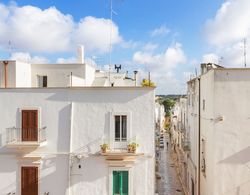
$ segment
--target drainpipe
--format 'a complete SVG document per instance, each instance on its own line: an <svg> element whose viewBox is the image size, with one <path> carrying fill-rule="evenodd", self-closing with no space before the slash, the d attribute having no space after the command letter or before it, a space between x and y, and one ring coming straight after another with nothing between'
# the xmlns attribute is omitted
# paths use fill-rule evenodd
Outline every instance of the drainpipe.
<svg viewBox="0 0 250 195"><path fill-rule="evenodd" d="M8 82L7 84L8 80L8 71L7 67L9 62L7 61L3 61L4 67L4 87L7 88Z"/></svg>
<svg viewBox="0 0 250 195"><path fill-rule="evenodd" d="M201 95L201 88L200 84L201 86L200 78L198 78L199 90L198 89L199 97L198 113L199 118L198 116L198 161L199 159L198 166L198 195L200 195L200 161L201 163L200 158L200 130L201 124L200 126L201 120L201 115L200 117L201 112L201 108L200 104L201 100L200 101Z"/></svg>

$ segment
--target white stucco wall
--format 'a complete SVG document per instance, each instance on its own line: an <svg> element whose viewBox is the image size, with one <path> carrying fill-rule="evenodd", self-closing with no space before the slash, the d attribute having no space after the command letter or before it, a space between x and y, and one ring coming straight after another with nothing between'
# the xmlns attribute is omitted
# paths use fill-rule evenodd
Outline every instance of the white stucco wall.
<svg viewBox="0 0 250 195"><path fill-rule="evenodd" d="M91 86L95 78L95 68L93 66L86 64L85 65L85 86Z"/></svg>
<svg viewBox="0 0 250 195"><path fill-rule="evenodd" d="M214 118L223 117L223 121L214 121L214 141L215 139L214 148L214 178L217 178L214 182L214 195L224 194L233 195L235 194L246 195L250 194L250 161L249 157L250 151L250 130L249 132L250 122L249 118L250 114L249 108L250 106L249 98L250 99L250 69L238 69L232 70L216 70L214 73L215 84L214 89Z"/></svg>
<svg viewBox="0 0 250 195"><path fill-rule="evenodd" d="M190 154L188 158L188 172L189 176L188 183L188 190L191 195L192 187L192 179L194 183L194 191L195 195L198 195L199 180L198 179L198 162L199 164L198 156L199 138L198 140L199 128L199 82L198 78L197 78L188 82L188 86L187 97L188 95L187 104L187 122L186 126L187 136L189 138L190 142Z"/></svg>
<svg viewBox="0 0 250 195"><path fill-rule="evenodd" d="M16 85L14 86L19 87L31 87L31 64L26 63L18 61L16 61L16 72L15 70L16 76L15 74L16 78Z"/></svg>
<svg viewBox="0 0 250 195"><path fill-rule="evenodd" d="M15 192L20 195L20 167L23 165L30 165L32 161L20 159L23 154L20 150L6 148L4 141L5 139L5 129L11 127L20 127L20 108L39 108L39 121L40 127L46 126L47 141L46 145L28 153L29 156L38 156L43 157L39 165L40 184L39 185L39 193L50 192L50 194L58 194L62 195L68 193L69 177L71 182L71 192L75 195L79 194L97 195L109 193L109 168L104 157L97 155L100 149L101 137L110 137L110 112L131 112L131 128L132 136L137 136L137 141L140 145L137 152L144 153L144 156L138 159L131 169L131 181L137 184L131 188L134 195L152 195L154 191L154 90L151 88L114 88L66 88L58 89L54 88L20 89L0 89L0 106L1 110L0 115L1 119L0 128L0 160L1 164L0 173L0 183L0 193ZM74 156L79 153L85 156L80 160L76 159ZM70 151L72 159L70 173L69 170L69 155ZM61 186L55 188L55 181L57 186Z"/></svg>
<svg viewBox="0 0 250 195"><path fill-rule="evenodd" d="M250 190L249 186L250 182L250 171L249 167L250 163L248 156L249 156L250 149L249 138L250 140L249 127L250 123L249 118L250 112L249 114L250 78L249 79L250 69L215 69L202 76L201 79L203 87L201 99L206 99L206 109L201 114L201 129L202 139L205 139L206 145L205 155L206 159L206 176L201 176L201 193L205 195L213 194L216 195L226 194L231 195L246 195L250 194Z"/></svg>
<svg viewBox="0 0 250 195"><path fill-rule="evenodd" d="M50 98L55 94L64 96L68 93L64 90L40 89L35 90L29 89L0 89L0 106L1 110L0 115L1 119L0 128L0 135L1 139L0 154L1 167L0 176L0 181L4 180L9 182L0 182L0 195L15 191L18 195L20 194L20 168L22 164L23 166L30 165L34 165L28 160L19 159L24 155L43 157L41 161L39 173L41 177L39 186L40 193L49 192L52 194L65 194L68 187L68 173L67 169L69 161L68 157L70 142L69 143L70 135L70 115L71 107L69 103L70 102L54 101ZM11 149L7 148L5 144L6 128L14 127L21 128L21 115L20 108L33 109L39 109L39 123L40 127L46 126L46 130L47 142L46 146L38 148L37 150L32 150L27 153L20 150ZM60 188L54 188L54 184L55 180ZM15 181L17 185L14 184L9 181ZM8 157L4 156L8 153Z"/></svg>
<svg viewBox="0 0 250 195"><path fill-rule="evenodd" d="M48 87L66 87L71 85L71 71L74 79L74 84L72 81L72 85L75 84L75 86L79 86L80 84L84 84L85 69L84 64L32 64L31 67L31 75L32 87L36 87L38 86L37 81L37 77L38 75L43 76L48 76Z"/></svg>
<svg viewBox="0 0 250 195"><path fill-rule="evenodd" d="M136 164L131 169L133 177L131 179L136 185L133 190L133 195L139 195L141 194L150 195L154 193L154 186L149 184L154 184L154 98L154 93L155 92L141 89L137 90L131 89L116 90L111 88L111 90L102 89L93 91L94 90L85 90L84 93L73 92L72 97L74 102L73 109L73 120L72 151L83 153L90 157L83 159L82 169L78 171L83 175L72 175L73 182L72 187L73 192L77 194L82 188L88 194L101 194L105 195L109 193L108 183L109 179L109 168L103 157L92 156L99 152L103 136L105 141L109 140L111 135L111 113L122 112L129 112L131 116L130 127L131 125L131 138L135 137L140 146L137 151L140 153L145 153L144 157L140 158Z"/></svg>
<svg viewBox="0 0 250 195"><path fill-rule="evenodd" d="M212 120L210 120L214 118L214 107L215 109L214 100L215 96L214 89L214 74L213 70L212 70L201 76L200 83L201 94L200 97L200 111L201 109L200 118L200 153L200 159L202 159L202 139L205 140L205 154L206 170L204 175L201 171L200 175L201 189L201 194L207 195L214 194L214 184L215 180L214 175L215 170L214 163L214 155L213 155L216 149L214 146L215 142L214 137L214 124ZM205 100L205 110L203 110L203 100Z"/></svg>

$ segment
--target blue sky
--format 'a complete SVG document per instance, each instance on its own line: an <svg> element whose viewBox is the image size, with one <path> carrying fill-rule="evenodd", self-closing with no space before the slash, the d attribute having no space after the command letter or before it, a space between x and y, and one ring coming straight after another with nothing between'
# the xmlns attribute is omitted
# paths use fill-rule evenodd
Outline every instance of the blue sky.
<svg viewBox="0 0 250 195"><path fill-rule="evenodd" d="M230 58L240 52L241 39L248 36L249 23L247 14L241 17L241 8L246 7L246 13L250 5L246 0L149 0L145 1L139 0L135 1L129 0L113 0L113 8L117 15L113 15L113 29L112 36L113 40L112 63L122 64L124 69L131 72L136 69L141 72L141 77L145 77L147 71L151 71L154 79L158 87L157 94L184 93L186 80L195 70L201 62L206 61L218 62L220 57L225 58L224 63L228 62ZM0 4L0 26L7 31L0 30L0 44L0 58L10 58L24 59L37 62L65 62L74 61L77 44L84 44L86 49L86 57L89 63L94 63L103 68L109 63L108 45L109 41L110 13L110 0L74 0L70 1L62 0L26 0L10 1L2 0ZM239 32L235 32L228 20L233 14L233 24L237 23L237 19L243 19L243 25L239 26ZM8 40L11 40L11 51L8 45ZM236 66L241 64L240 58L235 64ZM230 30L225 33L223 29ZM224 37L224 33L230 34ZM234 48L239 45L238 50Z"/></svg>

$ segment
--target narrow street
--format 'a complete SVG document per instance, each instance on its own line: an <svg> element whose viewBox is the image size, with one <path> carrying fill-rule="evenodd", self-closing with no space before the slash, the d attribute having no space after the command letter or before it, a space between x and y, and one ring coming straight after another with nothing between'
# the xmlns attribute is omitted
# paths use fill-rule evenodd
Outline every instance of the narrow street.
<svg viewBox="0 0 250 195"><path fill-rule="evenodd" d="M170 141L169 141L167 136L164 136L164 150L162 147L159 151L159 174L160 178L158 179L157 180L157 185L158 195L184 195L183 191L182 193L182 188L177 176L174 165L173 161L171 158L171 150ZM169 143L168 148L166 142L168 142Z"/></svg>

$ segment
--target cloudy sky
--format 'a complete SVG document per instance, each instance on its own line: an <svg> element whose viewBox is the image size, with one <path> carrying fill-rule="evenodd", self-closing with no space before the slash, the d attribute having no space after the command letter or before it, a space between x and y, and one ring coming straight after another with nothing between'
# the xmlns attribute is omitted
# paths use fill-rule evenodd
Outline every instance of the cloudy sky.
<svg viewBox="0 0 250 195"><path fill-rule="evenodd" d="M80 44L85 45L86 61L103 69L109 64L110 36L110 29L112 29L112 64L121 64L124 71L128 70L131 74L133 70L139 70L141 78L146 77L149 70L153 80L157 85L157 94L172 94L185 93L185 83L199 66L200 62L213 62L228 67L244 67L243 51L245 38L247 53L250 53L250 11L250 0L149 0L145 1L139 0L135 1L129 0L113 0L113 22L110 21L110 0L23 0L13 1L1 0L0 5L0 59L15 59L37 63L64 63L76 61L76 47ZM250 67L250 55L247 61Z"/></svg>

